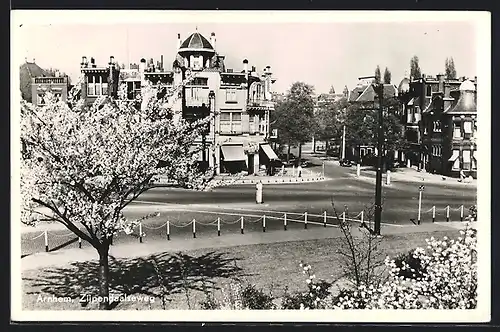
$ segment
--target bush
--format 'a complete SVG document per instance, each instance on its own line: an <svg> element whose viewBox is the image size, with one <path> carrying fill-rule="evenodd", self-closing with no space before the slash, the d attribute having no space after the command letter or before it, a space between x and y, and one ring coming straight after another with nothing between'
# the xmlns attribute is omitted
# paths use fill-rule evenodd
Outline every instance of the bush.
<svg viewBox="0 0 500 332"><path fill-rule="evenodd" d="M256 288L256 286L252 284L247 284L243 289L241 293L243 307L253 310L264 310L275 309L275 306L273 302L274 299L272 295L264 293L262 290Z"/></svg>
<svg viewBox="0 0 500 332"><path fill-rule="evenodd" d="M398 276L403 277L409 279L415 279L422 278L426 272L426 268L420 258L416 257L414 254L414 249L405 254L401 254L397 256L394 260L395 264L398 269Z"/></svg>

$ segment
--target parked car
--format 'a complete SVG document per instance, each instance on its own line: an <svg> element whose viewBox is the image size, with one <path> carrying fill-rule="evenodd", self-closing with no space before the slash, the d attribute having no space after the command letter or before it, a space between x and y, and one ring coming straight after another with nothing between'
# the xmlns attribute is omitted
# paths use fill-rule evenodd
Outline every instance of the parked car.
<svg viewBox="0 0 500 332"><path fill-rule="evenodd" d="M352 166L352 162L350 160L346 159L343 159L339 161L340 165L340 166L345 167L350 167Z"/></svg>

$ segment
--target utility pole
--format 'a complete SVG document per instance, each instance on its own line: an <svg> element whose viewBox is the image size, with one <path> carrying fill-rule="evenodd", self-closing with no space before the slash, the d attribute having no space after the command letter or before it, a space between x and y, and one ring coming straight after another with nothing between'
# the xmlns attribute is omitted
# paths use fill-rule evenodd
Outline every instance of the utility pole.
<svg viewBox="0 0 500 332"><path fill-rule="evenodd" d="M379 106L379 114L377 144L378 148L377 163L376 181L375 204L375 227L374 231L375 235L380 235L381 222L382 204L382 169L383 137L383 84L377 84L375 87L378 94Z"/></svg>
<svg viewBox="0 0 500 332"><path fill-rule="evenodd" d="M341 160L344 160L345 158L345 133L346 135L345 130L346 130L345 125L343 125L343 129L342 144L342 156Z"/></svg>

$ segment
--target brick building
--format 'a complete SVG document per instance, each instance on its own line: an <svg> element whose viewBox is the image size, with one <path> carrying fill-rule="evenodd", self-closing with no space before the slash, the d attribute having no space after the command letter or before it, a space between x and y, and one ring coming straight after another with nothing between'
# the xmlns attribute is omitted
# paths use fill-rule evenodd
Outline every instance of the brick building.
<svg viewBox="0 0 500 332"><path fill-rule="evenodd" d="M57 98L60 100L66 101L70 85L68 76L61 76L57 70L54 75L50 75L47 71L38 66L33 58L33 62L26 61L20 68L20 86L22 98L27 101L36 105L40 106L45 104L45 92L51 92Z"/></svg>
<svg viewBox="0 0 500 332"><path fill-rule="evenodd" d="M189 120L193 120L210 115L214 116L208 132L196 141L196 145L202 145L199 161L202 166L214 167L217 173L232 173L246 171L251 174L262 168L268 168L277 157L269 144L269 114L274 108L271 85L275 82L269 65L263 69L263 73L258 73L255 67L249 67L246 58L239 70L226 68L224 61L225 57L217 52L215 33L211 33L210 41L196 31L183 41L178 34L178 47L171 70L166 70L161 55L161 61L154 62L141 59L139 65L132 64L126 69L120 69L112 58L107 66L97 67L93 59L88 64L84 56L81 66L84 79L81 89L83 98L90 104L101 94L115 94L119 86L126 85L128 99L134 99L146 83L154 85L160 82L177 91L177 97L171 106L175 114Z"/></svg>
<svg viewBox="0 0 500 332"><path fill-rule="evenodd" d="M421 78L410 81L405 78L400 85L400 97L403 102L403 110L406 121L405 125L407 138L412 144L412 148L407 154L409 161L409 165L416 165L426 171L445 175L458 176L461 171L475 177L477 166L474 154L476 147L475 139L477 110L476 101L476 81L465 80L465 78L449 80L445 79L444 75L438 75L434 78L423 75Z"/></svg>

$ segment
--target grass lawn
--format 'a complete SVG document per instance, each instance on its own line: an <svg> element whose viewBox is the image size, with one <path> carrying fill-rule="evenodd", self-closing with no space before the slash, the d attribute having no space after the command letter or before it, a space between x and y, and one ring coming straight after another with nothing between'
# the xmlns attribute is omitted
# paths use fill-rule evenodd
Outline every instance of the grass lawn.
<svg viewBox="0 0 500 332"><path fill-rule="evenodd" d="M331 281L342 275L342 269L337 252L342 242L337 238L327 239L237 246L215 250L207 249L188 251L176 254L167 253L136 259L110 260L111 293L141 296L156 296L155 302L149 304L143 301L123 301L115 304L114 310L156 309L201 309L199 302L206 298L202 289L212 289L216 297L221 297L219 287L236 279L253 284L280 297L287 286L290 291L306 290L306 282L299 264L302 260L310 264L317 278ZM97 295L97 261L74 263L63 268L45 268L23 272L23 309L28 310L88 310L97 308L97 303L80 303L79 299L83 295ZM425 247L425 238L457 237L458 233L457 229L437 232L388 235L383 237L380 247L383 257L396 255L418 246ZM72 298L71 302L56 303L39 301L44 297L51 296ZM163 306L159 294L168 294L168 300ZM160 283L160 277L165 281Z"/></svg>

